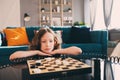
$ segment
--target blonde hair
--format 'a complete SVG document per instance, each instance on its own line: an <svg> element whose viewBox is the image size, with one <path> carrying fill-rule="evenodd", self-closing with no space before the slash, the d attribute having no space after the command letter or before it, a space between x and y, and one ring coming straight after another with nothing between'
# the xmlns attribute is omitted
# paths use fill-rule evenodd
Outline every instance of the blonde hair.
<svg viewBox="0 0 120 80"><path fill-rule="evenodd" d="M41 50L41 45L40 41L43 35L48 32L52 34L54 37L55 46L54 44L54 50L57 49L61 48L61 42L58 38L53 30L49 28L40 28L40 30L35 33L35 36L34 36L30 45L30 50Z"/></svg>

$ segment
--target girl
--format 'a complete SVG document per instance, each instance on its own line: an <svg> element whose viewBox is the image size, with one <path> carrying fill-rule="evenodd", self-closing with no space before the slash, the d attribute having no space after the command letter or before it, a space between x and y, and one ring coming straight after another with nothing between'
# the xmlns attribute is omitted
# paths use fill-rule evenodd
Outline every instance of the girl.
<svg viewBox="0 0 120 80"><path fill-rule="evenodd" d="M10 60L14 60L12 59L27 57L36 55L43 56L51 56L61 54L66 54L77 55L83 52L82 51L80 48L74 46L62 49L61 49L60 45L61 45L60 41L61 43L60 39L59 41L55 33L49 28L41 28L35 35L30 45L30 50L28 51L17 51L10 55Z"/></svg>

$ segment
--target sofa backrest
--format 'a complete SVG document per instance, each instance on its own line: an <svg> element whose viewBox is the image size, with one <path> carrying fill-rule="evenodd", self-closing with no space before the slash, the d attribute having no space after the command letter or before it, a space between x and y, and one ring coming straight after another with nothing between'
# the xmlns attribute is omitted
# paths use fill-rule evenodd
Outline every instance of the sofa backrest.
<svg viewBox="0 0 120 80"><path fill-rule="evenodd" d="M62 39L63 43L68 43L69 39L70 39L71 27L69 26L62 27L60 26L58 27L50 27L52 30L57 31L59 30L62 31ZM101 43L102 39L101 41L101 37L105 36L106 39L105 33L106 34L105 32L107 31L90 31L91 40L92 42L90 43ZM28 26L27 28L26 26L26 30L28 37L28 38L31 43L32 39L33 38L35 33L33 32L36 30L38 30L42 27L38 26Z"/></svg>
<svg viewBox="0 0 120 80"><path fill-rule="evenodd" d="M70 35L71 27L50 27L52 30L57 31L59 30L62 31L62 37L63 43L67 43L69 40ZM38 30L42 27L38 26L28 26L30 27L26 27L26 31L28 36L29 41L31 42L33 37L34 37L34 31L37 30Z"/></svg>
<svg viewBox="0 0 120 80"><path fill-rule="evenodd" d="M71 27L51 27L54 31L58 31L58 30L62 31L62 39L63 43L67 43L69 41L70 35Z"/></svg>
<svg viewBox="0 0 120 80"><path fill-rule="evenodd" d="M101 38L104 39L103 38L107 39L107 36L106 31L90 31L91 40L92 42L90 43L102 43L104 42L100 42L104 40L101 40ZM69 41L70 37L71 27L50 27L52 30L57 31L59 30L62 31L62 37L63 43L67 43ZM36 26L32 26L30 27L26 27L26 31L28 36L29 41L31 41L34 36L34 30L38 30L42 27Z"/></svg>
<svg viewBox="0 0 120 80"><path fill-rule="evenodd" d="M31 43L32 39L33 38L35 33L34 32L35 30L39 30L41 28L38 26L28 26L30 27L26 27L26 30L28 38Z"/></svg>
<svg viewBox="0 0 120 80"><path fill-rule="evenodd" d="M102 32L100 31L92 31L90 32L91 36L91 41L95 43L100 43L101 41Z"/></svg>
<svg viewBox="0 0 120 80"><path fill-rule="evenodd" d="M59 30L62 31L62 35L63 43L66 43L68 40L70 36L71 27L50 27L52 30L57 31ZM27 28L26 26L26 30L28 37L28 38L31 43L33 36L34 38L34 31L37 30L38 30L42 27L38 26L28 26ZM63 37L63 35L64 35L64 36Z"/></svg>
<svg viewBox="0 0 120 80"><path fill-rule="evenodd" d="M63 43L67 43L69 41L70 37L71 27L50 27L51 29L55 31L60 31L58 30L62 31L62 37ZM102 32L100 31L90 31L92 42L96 43L100 43L102 41L100 39L102 35ZM42 27L38 26L28 26L30 27L26 27L26 31L28 36L29 41L31 41L34 36L34 31L37 30L38 30Z"/></svg>

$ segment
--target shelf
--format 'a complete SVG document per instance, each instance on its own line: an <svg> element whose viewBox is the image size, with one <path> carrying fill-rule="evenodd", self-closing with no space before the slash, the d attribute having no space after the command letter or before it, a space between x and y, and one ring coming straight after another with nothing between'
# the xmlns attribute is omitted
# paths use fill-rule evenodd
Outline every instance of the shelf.
<svg viewBox="0 0 120 80"><path fill-rule="evenodd" d="M72 4L63 4L63 6L72 6Z"/></svg>
<svg viewBox="0 0 120 80"><path fill-rule="evenodd" d="M45 6L46 7L51 5L49 4L41 4L41 6Z"/></svg>
<svg viewBox="0 0 120 80"><path fill-rule="evenodd" d="M52 6L61 6L61 4L52 4Z"/></svg>
<svg viewBox="0 0 120 80"><path fill-rule="evenodd" d="M72 14L72 11L64 10L63 9L63 13L66 14Z"/></svg>
<svg viewBox="0 0 120 80"><path fill-rule="evenodd" d="M44 25L55 26L61 26L68 25L72 25L72 21L73 23L72 18L72 0L39 0L39 7L40 11L39 9L40 17L40 21L39 19L40 23L40 26ZM47 21L49 22L46 22Z"/></svg>

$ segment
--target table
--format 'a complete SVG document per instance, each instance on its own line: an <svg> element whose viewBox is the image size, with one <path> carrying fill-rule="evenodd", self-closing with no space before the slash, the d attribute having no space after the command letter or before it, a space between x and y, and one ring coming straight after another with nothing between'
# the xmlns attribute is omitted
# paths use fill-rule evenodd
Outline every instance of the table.
<svg viewBox="0 0 120 80"><path fill-rule="evenodd" d="M116 71L114 68L112 72L111 68L113 64L114 66L113 62L111 65L111 62L107 61L104 59L82 59L80 60L92 66L92 73L86 74L75 75L67 76L53 78L53 76L51 79L49 78L48 80L115 80L119 80L118 76L116 77L115 75L117 74L114 72L120 71L120 68L119 71L118 71L118 67ZM39 78L31 77L29 74L29 72L26 62L21 63L17 64L11 63L10 62L9 60L7 64L7 62L5 63L4 64L4 60L3 63L0 63L0 80L36 80ZM42 78L41 80L47 80L47 79ZM113 73L115 74L113 77ZM113 78L114 76L114 79Z"/></svg>
<svg viewBox="0 0 120 80"><path fill-rule="evenodd" d="M4 60L2 64L0 67L0 80L38 80L39 77L40 79L41 80L81 80L79 79L88 80L92 80L92 78L91 73L83 74L74 74L76 75L72 74L68 76L68 75L59 76L53 77L55 76L50 77L52 76L47 77L43 77L37 76L38 77L34 76L31 76L29 73L28 67L26 63L27 62L19 63L10 63L8 60L9 64L4 64L3 66Z"/></svg>

